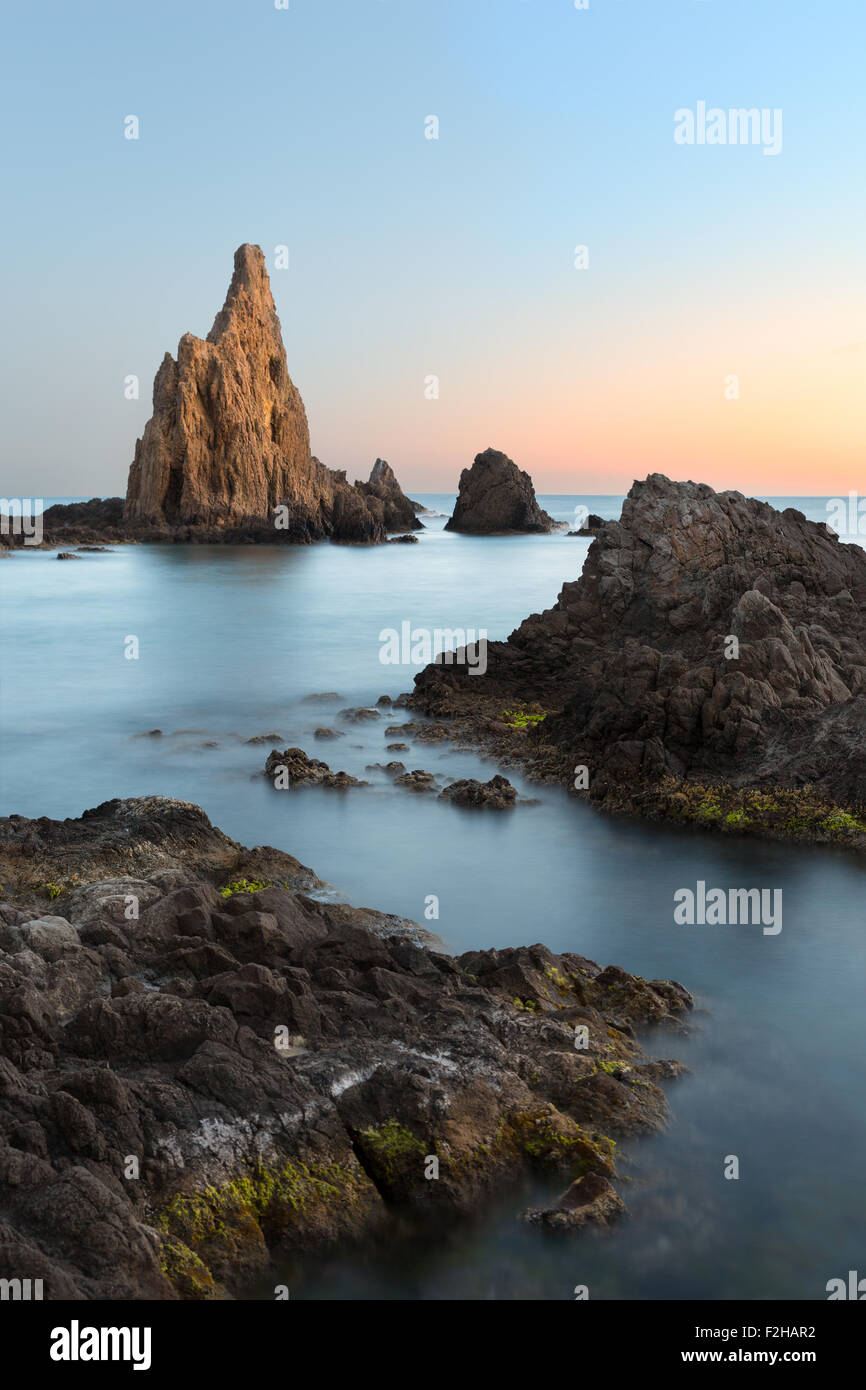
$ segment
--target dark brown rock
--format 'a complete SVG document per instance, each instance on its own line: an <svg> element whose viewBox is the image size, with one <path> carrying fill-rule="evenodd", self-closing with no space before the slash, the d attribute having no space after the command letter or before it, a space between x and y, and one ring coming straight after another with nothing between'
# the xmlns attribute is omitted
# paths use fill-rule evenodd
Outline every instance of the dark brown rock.
<svg viewBox="0 0 866 1390"><path fill-rule="evenodd" d="M381 711L375 707L349 707L338 711L337 717L347 722L356 723L367 722L376 720L381 717Z"/></svg>
<svg viewBox="0 0 866 1390"><path fill-rule="evenodd" d="M440 794L440 799L447 799L458 805L468 807L485 807L493 809L512 809L517 799L516 790L506 778L497 774L485 784L475 779L462 779L446 787Z"/></svg>
<svg viewBox="0 0 866 1390"><path fill-rule="evenodd" d="M313 785L342 789L365 784L344 771L333 772L325 762L310 758L300 748L288 748L282 752L274 750L270 753L265 765L265 775L280 789L287 789L294 786Z"/></svg>
<svg viewBox="0 0 866 1390"><path fill-rule="evenodd" d="M631 488L620 520L605 523L590 548L580 580L565 584L553 609L527 618L505 643L489 642L487 675L476 684L457 668L432 665L416 678L417 694L409 702L429 715L458 714L483 699L536 701L549 715L527 739L527 753L542 744L549 765L569 777L577 764L588 767L590 796L629 800L639 787L672 779L721 781L734 787L811 787L845 805L866 803L866 554L860 546L842 543L827 526L741 495L654 474Z"/></svg>
<svg viewBox="0 0 866 1390"><path fill-rule="evenodd" d="M649 1018L679 1032L691 1000L678 986L645 981L539 945L450 956L416 945L419 928L384 914L314 899L284 886L291 858L267 847L246 851L213 828L199 808L165 798L108 802L74 821L0 819L0 880L18 896L1 907L7 930L42 916L33 882L51 859L68 923L83 940L34 931L26 948L11 938L0 943L0 1275L44 1278L46 1299L219 1298L249 1289L270 1266L309 1250L386 1226L390 1206L465 1212L529 1168L583 1181L563 1209L600 1211L605 1182L615 1170L611 1135L636 1136L665 1124L667 1104L631 1031ZM114 910L133 886L143 908L136 919ZM118 859L129 877L108 883L90 878ZM624 1085L607 1072L639 1071L646 1084ZM428 1155L439 1155L438 1182L424 1177ZM587 1028L586 1048L574 1048L576 1018ZM83 944L103 925L113 940ZM62 993L52 984L59 963L67 973Z"/></svg>
<svg viewBox="0 0 866 1390"><path fill-rule="evenodd" d="M404 494L391 467L386 461L377 458L366 483L356 481L355 488L366 497L377 497L382 503L384 508L383 521L387 532L423 530L423 523L417 519L415 505ZM408 536L401 539L413 539Z"/></svg>
<svg viewBox="0 0 866 1390"><path fill-rule="evenodd" d="M427 792L435 789L435 775L425 770L418 769L404 772L395 777L395 785L417 792Z"/></svg>
<svg viewBox="0 0 866 1390"><path fill-rule="evenodd" d="M471 468L463 470L460 478L459 493L452 516L446 524L446 530L483 534L510 532L547 532L557 528L557 523L538 506L530 476L503 453L490 448L476 456Z"/></svg>
<svg viewBox="0 0 866 1390"><path fill-rule="evenodd" d="M577 1179L552 1207L530 1209L523 1213L522 1219L529 1224L542 1226L555 1231L577 1231L589 1224L607 1226L622 1217L626 1211L625 1204L608 1179L603 1174L591 1173Z"/></svg>

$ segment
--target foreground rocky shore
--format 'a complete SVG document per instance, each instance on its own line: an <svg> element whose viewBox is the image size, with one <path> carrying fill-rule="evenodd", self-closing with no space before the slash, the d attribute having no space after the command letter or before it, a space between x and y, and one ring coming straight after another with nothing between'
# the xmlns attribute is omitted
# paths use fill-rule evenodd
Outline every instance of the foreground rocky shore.
<svg viewBox="0 0 866 1390"><path fill-rule="evenodd" d="M717 493L707 485L675 482L657 474L633 485L619 520L601 524L579 580L565 584L554 607L526 619L506 641L487 644L487 673L481 680L460 666L438 662L424 669L404 704L439 721L444 735L486 749L502 763L520 765L534 777L562 782L607 809L748 833L866 846L866 551L791 508L783 512L735 492Z"/></svg>
<svg viewBox="0 0 866 1390"><path fill-rule="evenodd" d="M685 988L534 946L451 957L420 945L421 929L396 917L324 901L317 876L290 856L269 848L245 849L213 827L198 806L168 798L108 801L75 821L0 819L0 1276L43 1280L45 1298L219 1298L240 1295L277 1268L285 1254L386 1231L401 1210L442 1216L466 1210L528 1168L551 1172L564 1197L523 1215L533 1224L569 1231L614 1219L623 1208L615 1187L615 1137L650 1132L664 1124L668 1108L658 1081L678 1074L677 1062L648 1060L633 1033L650 1024L681 1033L691 1000Z"/></svg>

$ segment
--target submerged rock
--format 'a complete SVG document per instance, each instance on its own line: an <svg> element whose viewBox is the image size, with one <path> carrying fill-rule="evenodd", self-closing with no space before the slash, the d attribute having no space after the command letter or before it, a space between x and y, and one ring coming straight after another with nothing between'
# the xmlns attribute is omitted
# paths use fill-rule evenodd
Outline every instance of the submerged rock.
<svg viewBox="0 0 866 1390"><path fill-rule="evenodd" d="M395 777L395 784L412 791L423 792L434 790L436 779L434 774L421 769L411 770Z"/></svg>
<svg viewBox="0 0 866 1390"><path fill-rule="evenodd" d="M522 1214L522 1220L531 1225L539 1225L555 1231L578 1231L588 1224L607 1226L626 1214L626 1205L607 1178L601 1174L589 1173L573 1182L554 1207L529 1209Z"/></svg>
<svg viewBox="0 0 866 1390"><path fill-rule="evenodd" d="M557 529L557 523L538 506L531 478L503 453L491 448L476 456L471 468L463 470L460 478L459 493L452 516L445 525L445 530L484 534L508 532L547 532Z"/></svg>
<svg viewBox="0 0 866 1390"><path fill-rule="evenodd" d="M0 1270L45 1280L45 1299L220 1298L249 1289L276 1261L386 1227L392 1208L464 1213L530 1168L571 1178L591 1173L614 1177L613 1135L639 1135L664 1125L668 1108L639 1045L623 1029L651 1018L676 1031L692 1000L679 986L617 974L615 989L591 960L534 946L448 956L416 945L418 928L395 918L309 897L316 876L285 854L265 846L248 851L212 827L200 808L168 798L108 802L71 821L0 819L0 877L5 889L0 946ZM45 923L46 877L51 874L58 916ZM22 946L19 931L43 923ZM585 1047L574 1047L579 1022Z"/></svg>

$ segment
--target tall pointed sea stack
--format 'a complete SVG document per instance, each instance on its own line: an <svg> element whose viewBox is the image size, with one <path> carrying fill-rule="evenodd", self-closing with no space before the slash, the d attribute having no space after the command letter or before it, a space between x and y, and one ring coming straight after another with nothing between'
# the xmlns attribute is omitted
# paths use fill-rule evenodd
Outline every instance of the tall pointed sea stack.
<svg viewBox="0 0 866 1390"><path fill-rule="evenodd" d="M129 476L124 516L130 526L189 528L192 533L249 531L278 540L314 540L329 536L338 539L373 542L385 539L387 526L382 502L350 486L344 473L328 469L311 455L308 424L303 402L288 373L285 350L262 251L258 246L243 244L234 255L234 272L224 305L205 341L189 333L181 337L176 359L166 354L154 380L153 413L137 445Z"/></svg>
<svg viewBox="0 0 866 1390"><path fill-rule="evenodd" d="M153 396L154 412L137 444L128 482L126 515L133 520L206 525L237 523L270 517L276 505L291 492L293 480L310 469L309 432L303 402L288 373L280 329L261 249L245 244L235 253L234 272L225 303L205 341L188 332L180 340L176 360L167 352L155 378Z"/></svg>

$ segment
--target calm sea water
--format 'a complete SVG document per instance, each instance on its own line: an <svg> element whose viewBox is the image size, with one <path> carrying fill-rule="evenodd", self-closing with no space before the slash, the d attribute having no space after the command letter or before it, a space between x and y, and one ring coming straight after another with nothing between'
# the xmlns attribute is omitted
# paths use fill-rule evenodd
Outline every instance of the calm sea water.
<svg viewBox="0 0 866 1390"><path fill-rule="evenodd" d="M866 1268L866 1231L862 1187L866 1140L866 1062L862 1040L865 867L846 854L726 839L608 820L556 789L513 782L539 802L503 816L475 814L396 789L365 766L384 760L388 713L375 725L350 726L338 742L317 743L312 735L341 705L302 703L312 692L339 691L342 704L366 704L410 688L414 669L381 664L379 633L385 627L486 627L490 639L505 637L526 614L552 604L563 581L578 577L590 542L561 535L477 539L450 535L432 518L416 547L126 547L59 565L52 552L23 552L2 563L3 672L0 687L0 812L65 817L112 797L158 793L198 801L218 826L246 844L271 843L300 857L349 900L422 919L426 894L439 895L441 937L452 950L540 941L652 977L676 977L699 996L698 1031L688 1040L649 1036L652 1053L684 1059L693 1073L668 1089L674 1120L665 1134L623 1146L631 1219L612 1235L552 1241L517 1224L518 1197L505 1191L487 1211L435 1234L411 1229L385 1246L288 1269L293 1298L570 1298L575 1284L589 1284L591 1298L824 1298L827 1279ZM783 931L773 938L756 927L681 927L673 922L673 893L702 879L710 886L782 888ZM267 732L372 782L343 795L314 789L277 794L260 774L268 749L245 741ZM422 743L401 759L448 777L493 774L477 756ZM605 517L618 516L622 498L541 497L543 507L565 521L581 503ZM824 521L827 499L778 499ZM722 1176L727 1155L740 1158L739 1181ZM449 513L454 498L421 497L430 507ZM139 660L123 656L130 636L138 638Z"/></svg>

